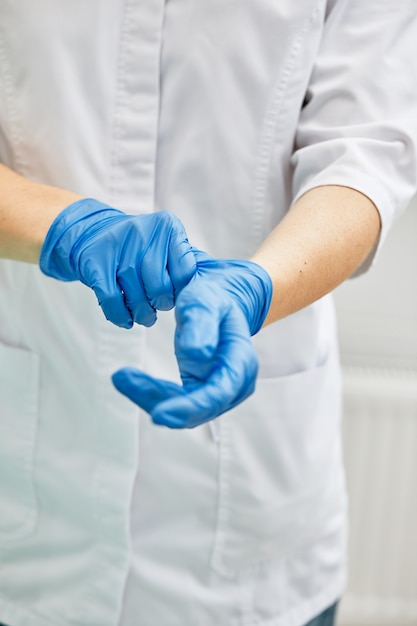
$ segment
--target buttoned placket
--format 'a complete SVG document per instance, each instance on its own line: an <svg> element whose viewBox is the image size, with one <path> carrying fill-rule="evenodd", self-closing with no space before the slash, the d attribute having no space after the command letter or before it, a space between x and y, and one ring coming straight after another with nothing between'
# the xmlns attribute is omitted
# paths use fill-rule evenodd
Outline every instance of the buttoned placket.
<svg viewBox="0 0 417 626"><path fill-rule="evenodd" d="M126 0L121 34L116 107L114 118L112 159L111 166L111 194L112 200L118 208L131 212L140 213L153 211L155 203L155 170L160 101L160 66L165 0Z"/></svg>
<svg viewBox="0 0 417 626"><path fill-rule="evenodd" d="M155 210L155 170L160 100L160 63L165 0L126 0L120 37L116 101L114 115L110 180L110 201L113 206L132 214L149 213ZM104 418L100 427L101 448L109 460L109 465L103 467L98 478L101 485L99 491L99 509L102 513L101 528L104 547L107 541L114 543L115 555L103 547L104 558L109 556L115 569L115 577L119 582L118 588L100 590L100 602L110 610L108 597L112 598L114 614L105 622L114 626L122 620L123 594L128 581L132 547L130 521L134 484L139 465L139 410L132 405L133 420L125 419L120 425L123 432L114 433L114 420L110 414L113 394L110 378L115 362L119 362L122 356L126 355L126 362L135 363L137 367L143 367L145 348L145 330L136 326L134 330L135 337L128 333L121 337L119 329L113 329L104 316L98 332L99 338L100 389L99 394ZM114 466L121 468L120 485L115 484ZM120 538L116 538L117 528L120 532ZM121 458L115 458L116 450Z"/></svg>

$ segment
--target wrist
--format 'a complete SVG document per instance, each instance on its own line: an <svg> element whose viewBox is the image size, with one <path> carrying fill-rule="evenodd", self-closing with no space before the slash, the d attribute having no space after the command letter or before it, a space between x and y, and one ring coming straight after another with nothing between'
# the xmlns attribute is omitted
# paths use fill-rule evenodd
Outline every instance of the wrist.
<svg viewBox="0 0 417 626"><path fill-rule="evenodd" d="M78 194L65 190L31 181L5 166L0 164L0 185L2 192L0 200L0 257L36 264L39 260L40 251L50 225L58 213L68 205L80 198Z"/></svg>
<svg viewBox="0 0 417 626"><path fill-rule="evenodd" d="M268 315L272 300L273 290L273 285L271 277L267 270L254 261L250 260L241 262L242 266L248 273L248 297L250 293L253 300L250 307L251 314L250 317L250 328L251 336L255 335L261 330Z"/></svg>
<svg viewBox="0 0 417 626"><path fill-rule="evenodd" d="M76 258L86 239L97 231L102 229L109 219L123 215L124 213L92 198L81 198L67 206L55 217L47 232L40 251L39 266L46 275L66 281L79 279Z"/></svg>
<svg viewBox="0 0 417 626"><path fill-rule="evenodd" d="M209 277L216 282L224 280L225 289L236 298L245 316L252 336L258 333L262 327L268 314L272 299L273 285L269 272L256 262L250 260L230 259L214 259L199 251L194 250L197 260L197 274Z"/></svg>

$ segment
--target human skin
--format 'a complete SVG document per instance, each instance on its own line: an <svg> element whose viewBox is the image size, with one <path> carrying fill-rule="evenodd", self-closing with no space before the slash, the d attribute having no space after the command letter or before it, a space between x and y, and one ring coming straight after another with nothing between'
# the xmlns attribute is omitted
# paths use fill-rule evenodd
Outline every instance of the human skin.
<svg viewBox="0 0 417 626"><path fill-rule="evenodd" d="M313 188L302 196L293 206L278 226L274 229L251 259L259 264L270 274L273 284L273 297L265 325L282 318L310 304L331 291L354 273L376 246L381 231L381 223L378 210L369 198L356 190L346 187L333 185Z"/></svg>
<svg viewBox="0 0 417 626"><path fill-rule="evenodd" d="M314 188L302 196L293 206L278 226L274 229L251 259L260 265L270 274L273 285L273 297L265 325L291 314L313 302L332 290L352 274L366 258L376 244L381 228L379 213L370 199L354 189L334 185ZM30 181L5 166L0 164L0 257L38 265L41 248L51 223L62 210L83 197L70 191Z"/></svg>
<svg viewBox="0 0 417 626"><path fill-rule="evenodd" d="M48 230L57 215L70 204L83 197L70 191L42 184L32 182L3 165L0 165L0 258L6 258L35 264L39 264L40 251Z"/></svg>

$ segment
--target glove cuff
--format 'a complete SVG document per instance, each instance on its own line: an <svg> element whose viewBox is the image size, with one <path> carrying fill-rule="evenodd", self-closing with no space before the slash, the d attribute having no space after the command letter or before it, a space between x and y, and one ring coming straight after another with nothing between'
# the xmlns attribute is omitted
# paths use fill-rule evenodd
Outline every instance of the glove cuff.
<svg viewBox="0 0 417 626"><path fill-rule="evenodd" d="M214 278L216 272L220 280L225 280L225 288L237 298L244 313L248 324L251 336L257 334L261 329L269 310L272 298L273 288L271 277L265 269L253 261L234 259L214 259L204 252L193 248L193 252L197 262L197 274L210 275Z"/></svg>
<svg viewBox="0 0 417 626"><path fill-rule="evenodd" d="M74 263L72 251L74 245L84 234L89 225L89 221L93 225L107 217L112 217L116 215L124 215L122 212L92 198L84 198L69 205L57 216L50 226L41 250L39 265L42 272L47 275L65 281L78 280L77 270ZM99 213L101 218L97 219Z"/></svg>
<svg viewBox="0 0 417 626"><path fill-rule="evenodd" d="M252 277L251 284L252 288L251 293L253 300L252 306L250 307L252 315L248 316L248 320L250 329L251 337L260 331L267 316L271 304L273 291L273 286L271 277L265 269L253 261L243 261L242 266L251 273ZM256 280L257 285L255 286L253 278ZM237 264L241 263L238 260Z"/></svg>

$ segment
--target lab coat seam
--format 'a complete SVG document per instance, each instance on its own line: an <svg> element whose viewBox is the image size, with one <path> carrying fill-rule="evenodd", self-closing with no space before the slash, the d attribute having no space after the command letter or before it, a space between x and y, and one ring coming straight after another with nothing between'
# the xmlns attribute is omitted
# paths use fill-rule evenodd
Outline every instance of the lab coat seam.
<svg viewBox="0 0 417 626"><path fill-rule="evenodd" d="M2 545L4 541L15 543L20 540L27 539L35 534L39 513L39 499L36 488L35 479L35 455L39 424L40 380L40 356L33 352L26 351L29 364L28 378L25 382L24 406L22 409L25 415L25 428L19 427L19 438L21 445L18 450L14 450L14 456L18 461L18 465L24 476L25 489L23 495L21 492L21 501L25 510L22 514L22 521L10 531L0 530L0 554L6 549ZM22 350L7 345L8 349ZM17 375L24 375L22 371Z"/></svg>
<svg viewBox="0 0 417 626"><path fill-rule="evenodd" d="M119 165L119 142L121 135L121 108L125 103L125 97L122 78L126 74L127 58L127 50L126 50L128 34L128 29L127 8L129 4L129 0L125 0L124 5L124 13L122 23L122 27L119 44L119 57L117 67L117 75L115 101L115 106L113 122L112 143L112 148L110 162L110 178L109 191L111 199L115 197L116 181L117 172Z"/></svg>
<svg viewBox="0 0 417 626"><path fill-rule="evenodd" d="M294 39L286 63L276 80L268 106L262 123L257 163L255 169L255 182L253 192L254 220L253 237L256 248L261 244L265 206L265 200L268 176L270 171L274 139L277 135L279 123L285 121L282 116L283 109L282 105L289 85L289 80L301 52L305 38L322 12L324 1L319 1Z"/></svg>
<svg viewBox="0 0 417 626"><path fill-rule="evenodd" d="M23 155L23 134L21 126L21 121L18 114L16 104L16 98L11 79L11 74L4 42L4 38L0 36L0 73L3 77L3 81L5 96L5 102L9 120L10 138L14 149L15 167L21 174L25 174L29 171L28 164Z"/></svg>
<svg viewBox="0 0 417 626"><path fill-rule="evenodd" d="M381 197L383 201L382 207L389 206L395 210L397 203L393 195L387 187L383 179L377 176L357 171L353 171L353 177L349 166L346 170L347 178L353 180L358 185L369 186L377 191L377 195ZM342 177L336 176L331 171L339 168L339 160L330 163L323 169L310 176L299 188L294 194L294 203L303 195L312 188L325 184L320 181L324 178L335 181L326 184L349 186L349 181L344 183ZM341 137L336 138L348 144L355 144L359 137Z"/></svg>
<svg viewBox="0 0 417 626"><path fill-rule="evenodd" d="M33 534L36 530L37 523L39 516L39 496L35 479L35 468L36 452L39 432L40 420L40 384L42 371L41 366L42 364L39 355L31 352L31 359L33 363L31 370L32 385L31 386L31 399L30 406L32 407L33 433L30 444L30 457L27 461L28 465L27 469L31 485L33 513Z"/></svg>
<svg viewBox="0 0 417 626"><path fill-rule="evenodd" d="M124 593L129 575L132 555L131 508L136 476L138 468L139 441L138 409L133 404L128 418L119 425L122 438L122 445L128 441L127 457L119 458L118 448L113 449L114 418L113 399L116 392L107 376L119 348L119 330L114 328L103 316L97 330L97 339L98 353L96 358L99 374L96 385L96 414L98 418L98 431L101 443L99 454L101 461L97 474L97 484L96 510L98 519L97 526L100 531L97 549L98 557L90 579L91 585L89 597L89 606L94 607L96 603L95 598L106 596L108 620L119 619L122 612ZM137 344L137 349L143 356L144 350L145 333L141 332ZM113 469L116 464L119 478L113 479ZM97 617L93 616L91 624L96 626ZM110 606L110 588L114 596ZM103 571L107 574L107 580L103 580ZM135 422L130 425L130 416ZM112 519L108 522L109 512Z"/></svg>
<svg viewBox="0 0 417 626"><path fill-rule="evenodd" d="M153 195L154 201L153 203L155 211L159 209L156 205L157 189L158 158L159 144L159 134L161 118L162 85L162 65L163 43L163 35L165 24L165 0L163 2L162 17L160 27L159 51L158 58L158 99L157 116L155 134L154 153L154 157L152 161L153 169Z"/></svg>
<svg viewBox="0 0 417 626"><path fill-rule="evenodd" d="M223 567L220 554L221 548L225 541L225 528L229 515L229 510L227 506L230 481L228 476L230 457L230 425L228 415L224 415L219 418L219 425L220 433L218 449L219 458L218 479L218 493L217 506L216 525L211 560L211 566L225 576L230 576L228 569Z"/></svg>
<svg viewBox="0 0 417 626"><path fill-rule="evenodd" d="M91 607L94 606L95 588L100 577L101 565L105 564L103 553L106 549L105 536L103 529L103 518L102 511L105 511L103 504L106 500L106 496L108 492L107 486L105 480L105 474L104 463L108 464L106 449L103 443L103 438L102 433L106 423L107 416L100 411L100 400L102 396L103 384L103 377L100 375L96 377L95 386L95 398L94 398L96 430L98 435L97 442L99 449L99 455L100 461L93 476L92 493L94 505L93 509L94 521L94 525L97 530L97 543L95 553L96 557L90 575L87 587L89 591L86 595L89 600L87 604L90 623L93 625ZM98 352L96 357L97 363L97 369L99 373L103 372L105 359L103 353L106 345L101 323L96 330L96 344Z"/></svg>
<svg viewBox="0 0 417 626"><path fill-rule="evenodd" d="M99 457L101 462L97 469L97 490L95 499L96 505L94 509L96 516L95 525L98 530L97 558L91 571L88 607L91 609L95 604L95 597L103 594L102 585L103 571L107 571L112 568L113 572L110 577L113 581L115 576L122 581L119 595L114 587L114 600L112 608L115 614L119 614L128 567L127 561L122 567L120 560L123 554L126 559L126 546L122 547L119 542L109 546L104 523L106 518L105 512L109 510L109 502L114 502L114 496L110 487L108 477L109 469L114 462L105 444L106 436L106 429L111 434L110 416L105 399L111 382L105 378L106 364L111 361L112 351L111 338L106 327L109 322L103 319L97 330L97 344L98 348L97 363L97 368L100 373L96 380L96 406L97 432L101 435L98 440L100 447ZM91 626L95 626L96 620L93 613L90 609ZM128 526L125 530L126 538L129 538ZM125 520L127 526L129 522L129 513ZM114 557L121 554L118 560Z"/></svg>
<svg viewBox="0 0 417 626"><path fill-rule="evenodd" d="M261 553L257 558L253 556L244 563L236 563L236 559L231 561L227 555L223 555L223 549L227 542L227 538L234 531L233 523L229 524L232 507L231 489L233 477L231 473L231 460L232 456L231 441L232 429L230 419L227 415L225 420L221 421L221 468L219 484L219 501L216 534L212 562L213 568L225 577L230 579L237 577L244 579L253 577L260 568L268 565L314 542L320 535L317 529L322 522L320 517L314 520L311 533L303 532L297 541L292 540L283 550L268 557ZM344 498L335 500L335 491L344 495L344 482L343 475L339 476L341 482L327 484L325 490L322 483L315 483L308 491L303 493L291 503L291 515L298 518L305 507L319 501L322 507L332 518L333 527L340 527L341 523L340 515L345 513L346 502ZM327 360L326 371L322 366L316 369L324 373L334 371L336 355ZM276 506L272 509L262 509L262 514L270 517L279 518L280 507ZM247 532L246 539L249 544L253 543L253 537ZM282 506L283 511L288 510L288 503ZM245 549L242 540L242 551Z"/></svg>
<svg viewBox="0 0 417 626"><path fill-rule="evenodd" d="M96 330L94 343L98 352L96 356L97 370L100 374L95 378L94 391L94 408L96 439L95 455L97 460L91 483L91 495L93 503L92 514L96 539L91 566L85 577L85 592L81 598L75 614L77 623L83 626L96 626L98 618L103 625L112 626L112 613L118 613L121 599L114 592L114 601L106 608L108 621L104 621L102 614L98 614L95 608L97 604L97 597L103 597L103 573L106 573L108 580L114 580L115 574L118 579L127 569L127 565L122 566L120 559L121 550L120 545L108 544L104 524L109 509L108 502L114 499L106 478L111 462L105 443L106 424L108 417L105 405L103 410L103 398L106 392L106 384L103 374L105 370L105 364L109 357L109 350L107 334L104 327L108 322L103 319ZM109 581L104 584L109 589ZM113 587L112 591L116 592L117 588Z"/></svg>
<svg viewBox="0 0 417 626"><path fill-rule="evenodd" d="M160 90L161 36L165 4L162 0L158 0L158 7L147 6L139 21L136 14L141 10L134 1L126 0L119 47L118 75L116 93L112 140L112 150L110 170L110 196L119 207L134 213L138 213L138 205L141 213L149 213L154 210L155 200L157 141L160 101ZM136 132L138 128L142 129L141 133Z"/></svg>

